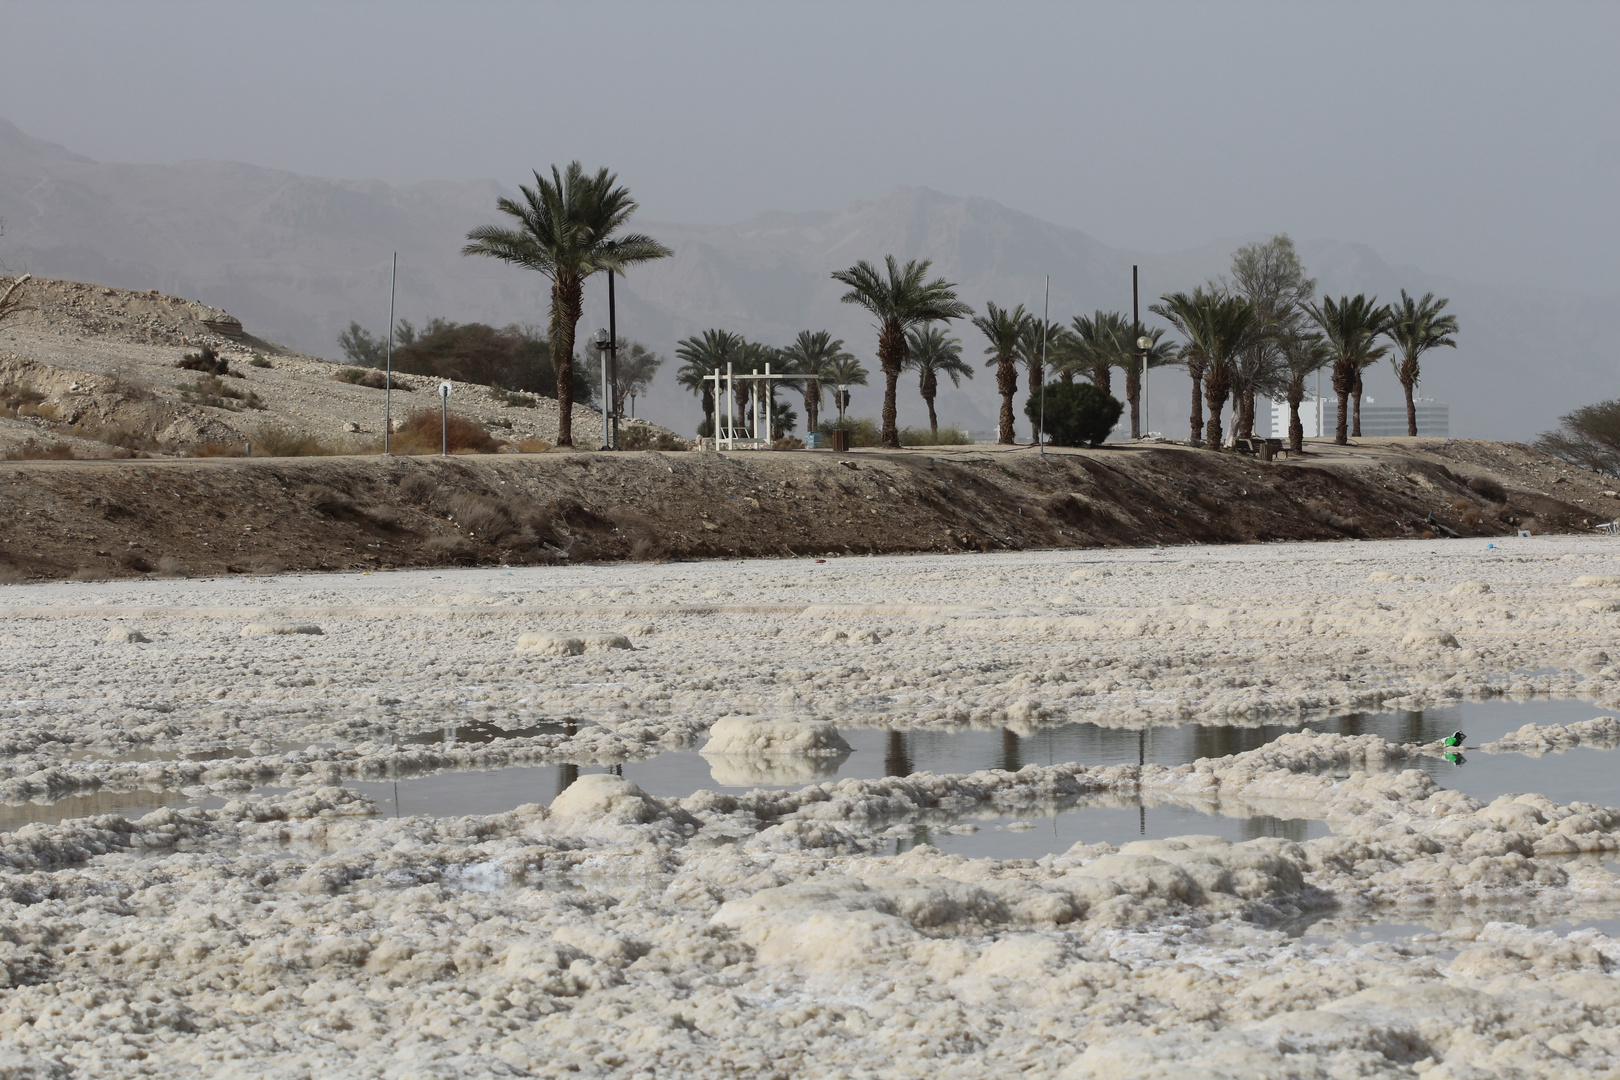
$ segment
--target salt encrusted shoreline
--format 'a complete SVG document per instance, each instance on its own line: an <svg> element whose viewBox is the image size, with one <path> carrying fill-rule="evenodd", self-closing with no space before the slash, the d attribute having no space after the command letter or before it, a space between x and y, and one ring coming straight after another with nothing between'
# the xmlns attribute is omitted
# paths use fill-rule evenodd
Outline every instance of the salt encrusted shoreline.
<svg viewBox="0 0 1620 1080"><path fill-rule="evenodd" d="M1482 544L1373 544L902 559L598 568L233 582L34 586L6 590L0 675L17 696L0 708L8 793L91 784L217 784L227 806L29 826L0 838L0 1075L29 1076L1036 1076L1589 1076L1620 1070L1620 945L1595 929L1558 933L1524 924L1620 915L1620 812L1527 794L1483 804L1402 766L1418 751L1373 738L1297 732L1242 755L1181 766L1028 766L1018 772L833 781L796 790L656 800L614 776L584 777L552 802L489 817L388 819L335 780L363 772L603 757L697 744L714 718L735 713L917 725L1004 724L1022 730L1075 717L1128 726L1186 718L1243 723L1304 711L1493 694L1572 693L1613 701L1617 672L1609 662L1620 554L1610 540L1536 539L1490 555ZM877 855L896 823L1138 797L1224 813L1321 818L1333 835L1308 841L1191 839L1076 847L1036 861L970 860L928 849ZM570 740L548 734L478 746L388 748L385 736L486 719L513 729L562 714L594 719ZM514 652L519 633L626 632L636 648L542 658ZM1289 936L1287 927L1315 918L1433 926L1399 941ZM1529 752L1602 739L1595 721L1514 734ZM644 608L701 599L738 613L615 616L630 597ZM135 750L173 756L235 746L253 749L243 760L112 761ZM240 637L241 625L265 620L320 624L324 635ZM732 732L740 756L794 740ZM143 631L152 643L105 640L117 625ZM274 777L291 795L234 791Z"/></svg>

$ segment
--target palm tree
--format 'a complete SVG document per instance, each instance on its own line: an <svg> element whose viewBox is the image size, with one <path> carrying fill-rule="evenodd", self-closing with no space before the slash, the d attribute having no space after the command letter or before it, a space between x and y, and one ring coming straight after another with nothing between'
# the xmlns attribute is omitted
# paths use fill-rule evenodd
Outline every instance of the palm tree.
<svg viewBox="0 0 1620 1080"><path fill-rule="evenodd" d="M901 268L893 255L886 257L887 279L865 259L846 270L832 272L832 278L850 288L840 300L863 307L879 320L878 357L886 382L882 419L882 444L889 448L899 449L896 397L898 377L908 356L907 329L921 323L952 320L970 315L972 310L957 298L954 285L942 278L926 281L930 260L910 260Z"/></svg>
<svg viewBox="0 0 1620 1080"><path fill-rule="evenodd" d="M677 373L677 382L689 391L700 395L706 424L711 435L716 435L716 406L715 393L718 385L711 376L724 373L727 362L735 359L743 340L740 335L721 329L708 329L700 335L681 339L674 354L684 363Z"/></svg>
<svg viewBox="0 0 1620 1080"><path fill-rule="evenodd" d="M781 365L780 350L764 343L739 339L740 343L736 354L737 374L755 373L762 374L765 367L770 366L780 369ZM748 417L747 410L753 394L752 388L753 380L743 380L735 383L734 394L738 414L743 416L745 425L755 439L760 437L758 429L763 417L758 416Z"/></svg>
<svg viewBox="0 0 1620 1080"><path fill-rule="evenodd" d="M1409 437L1418 435L1413 391L1420 378L1419 360L1422 354L1430 349L1442 346L1457 347L1453 335L1459 331L1455 315L1442 315L1441 310L1450 302L1445 298L1436 299L1431 291L1415 302L1402 288L1400 304L1392 307L1385 333L1393 342L1401 358L1398 365L1392 355L1391 360L1405 393Z"/></svg>
<svg viewBox="0 0 1620 1080"><path fill-rule="evenodd" d="M927 407L931 431L937 434L938 426L935 404L938 387L938 375L945 374L958 388L963 377L972 378L973 370L962 358L962 341L947 335L944 329L929 325L909 330L907 364L919 372L919 389Z"/></svg>
<svg viewBox="0 0 1620 1080"><path fill-rule="evenodd" d="M1050 359L1052 346L1058 335L1064 332L1058 323L1046 323L1031 314L1018 342L1018 360L1024 365L1027 375L1029 399L1034 400L1041 396L1046 366ZM1038 443L1042 433L1037 430L1032 432L1032 445Z"/></svg>
<svg viewBox="0 0 1620 1080"><path fill-rule="evenodd" d="M1299 409L1304 397L1306 380L1331 360L1333 352L1319 334L1306 332L1301 327L1297 331L1277 338L1281 356L1287 371L1286 398L1289 408L1289 450L1297 454L1303 452L1303 426L1300 418Z"/></svg>
<svg viewBox="0 0 1620 1080"><path fill-rule="evenodd" d="M1020 341L1033 318L1021 304L1010 310L1001 308L992 302L986 304L986 315L972 318L973 325L982 331L990 343L984 353L991 358L986 365L996 367L998 390L1002 398L999 427L998 443L1011 445L1014 441L1014 418L1013 401L1017 388L1017 374L1016 363Z"/></svg>
<svg viewBox="0 0 1620 1080"><path fill-rule="evenodd" d="M868 371L855 356L846 352L839 352L832 360L825 362L819 373L820 380L835 385L835 391L835 405L838 409L840 423L844 420L846 410L850 402L849 385L868 385Z"/></svg>
<svg viewBox="0 0 1620 1080"><path fill-rule="evenodd" d="M1388 352L1386 347L1374 345L1376 338L1383 333L1389 316L1387 308L1376 306L1376 299L1359 293L1356 297L1343 296L1336 302L1330 297L1324 297L1320 305L1310 304L1305 308L1323 332L1332 357L1332 383L1338 402L1335 441L1337 445L1347 445L1347 411L1352 393L1357 394L1355 434L1359 437L1359 389L1362 370Z"/></svg>
<svg viewBox="0 0 1620 1080"><path fill-rule="evenodd" d="M1105 393L1111 393L1111 370L1116 365L1129 371L1134 348L1130 323L1122 314L1097 310L1092 317L1078 316L1071 321L1070 339L1073 343L1070 364L1072 370L1089 376L1094 384Z"/></svg>
<svg viewBox="0 0 1620 1080"><path fill-rule="evenodd" d="M497 199L497 209L519 223L514 229L491 224L470 230L462 254L487 256L538 271L552 280L549 331L551 357L558 379L559 428L557 446L572 446L571 423L575 329L582 312L583 280L600 271L622 275L629 266L673 255L671 249L643 234L614 235L638 208L626 187L614 187L617 177L604 167L590 177L577 160L562 175L554 165L550 181L535 170L535 187L520 186L522 202L504 197Z"/></svg>
<svg viewBox="0 0 1620 1080"><path fill-rule="evenodd" d="M1210 411L1203 440L1213 449L1219 449L1223 443L1221 413L1231 389L1235 355L1251 344L1261 328L1256 320L1254 306L1245 298L1228 295L1215 286L1207 290L1200 286L1190 295L1183 293L1168 294L1149 309L1171 321L1187 339L1181 353L1194 378L1194 400L1191 418L1196 442L1200 411L1197 394L1199 380L1203 380L1204 400Z"/></svg>
<svg viewBox="0 0 1620 1080"><path fill-rule="evenodd" d="M793 343L782 350L782 359L792 372L799 376L797 380L803 391L806 416L806 431L814 431L818 425L822 393L820 376L823 369L838 357L847 355L842 339L834 339L828 331L800 331Z"/></svg>

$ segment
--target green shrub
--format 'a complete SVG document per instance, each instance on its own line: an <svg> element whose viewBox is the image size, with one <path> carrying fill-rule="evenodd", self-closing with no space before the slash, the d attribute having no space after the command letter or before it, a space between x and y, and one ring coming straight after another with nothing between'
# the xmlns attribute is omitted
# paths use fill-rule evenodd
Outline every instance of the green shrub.
<svg viewBox="0 0 1620 1080"><path fill-rule="evenodd" d="M900 430L899 436L902 446L921 446L966 445L973 441L966 431L954 426L941 427L936 433L933 429L909 427Z"/></svg>
<svg viewBox="0 0 1620 1080"><path fill-rule="evenodd" d="M1045 386L1044 425L1049 443L1059 446L1098 446L1105 440L1121 416L1124 406L1115 398L1090 383L1058 383ZM1024 409L1032 424L1040 423L1042 404L1039 396L1032 396Z"/></svg>

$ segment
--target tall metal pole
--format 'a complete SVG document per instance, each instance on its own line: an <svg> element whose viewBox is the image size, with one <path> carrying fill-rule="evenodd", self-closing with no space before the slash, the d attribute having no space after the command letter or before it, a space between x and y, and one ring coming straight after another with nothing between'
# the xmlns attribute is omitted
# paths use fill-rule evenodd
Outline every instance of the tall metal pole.
<svg viewBox="0 0 1620 1080"><path fill-rule="evenodd" d="M1138 266L1133 264L1132 273L1133 307L1133 332L1132 343L1139 360L1140 369L1139 388L1141 395L1145 400L1146 386L1146 355L1138 343L1142 337L1139 310ZM1136 430L1135 434L1140 437L1146 434L1145 428L1141 427L1136 413L1136 403L1132 402L1133 426Z"/></svg>
<svg viewBox="0 0 1620 1080"><path fill-rule="evenodd" d="M1050 276L1046 275L1045 300L1043 306L1043 319L1040 364L1040 429L1037 434L1038 452L1044 457L1044 409L1045 369L1047 354L1047 342L1049 321Z"/></svg>
<svg viewBox="0 0 1620 1080"><path fill-rule="evenodd" d="M386 353L385 410L385 442L384 455L391 454L391 348L394 335L395 301L397 278L397 251L393 253L391 275L389 324L385 346Z"/></svg>
<svg viewBox="0 0 1620 1080"><path fill-rule="evenodd" d="M612 392L616 395L617 387L617 356L616 311L614 285L615 273L609 269L608 278L609 321L609 360ZM611 427L612 431L611 446L613 450L619 450L619 438L617 404L611 394L608 401L608 407L611 411Z"/></svg>
<svg viewBox="0 0 1620 1080"><path fill-rule="evenodd" d="M611 400L608 374L609 352L608 343L605 338L605 332L599 331L596 343L599 350L599 358L601 366L602 394L603 401L601 416L603 428L602 435L602 447L604 451L611 449L610 438L609 414L611 407Z"/></svg>

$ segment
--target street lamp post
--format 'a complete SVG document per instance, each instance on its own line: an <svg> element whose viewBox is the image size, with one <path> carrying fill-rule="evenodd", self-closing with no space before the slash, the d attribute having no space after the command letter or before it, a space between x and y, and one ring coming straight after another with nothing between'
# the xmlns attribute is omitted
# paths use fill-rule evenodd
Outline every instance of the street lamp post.
<svg viewBox="0 0 1620 1080"><path fill-rule="evenodd" d="M1143 418L1142 437L1148 437L1151 431L1148 386L1148 362L1149 354L1154 344L1152 338L1146 335L1141 335L1136 340L1136 349L1141 365L1141 389Z"/></svg>
<svg viewBox="0 0 1620 1080"><path fill-rule="evenodd" d="M438 389L441 400L441 457L447 457L447 406L452 387L449 382L441 382Z"/></svg>
<svg viewBox="0 0 1620 1080"><path fill-rule="evenodd" d="M610 419L612 403L609 380L609 354L611 347L609 332L605 327L597 331L594 344L600 353L602 385L602 447L604 451L612 449Z"/></svg>

